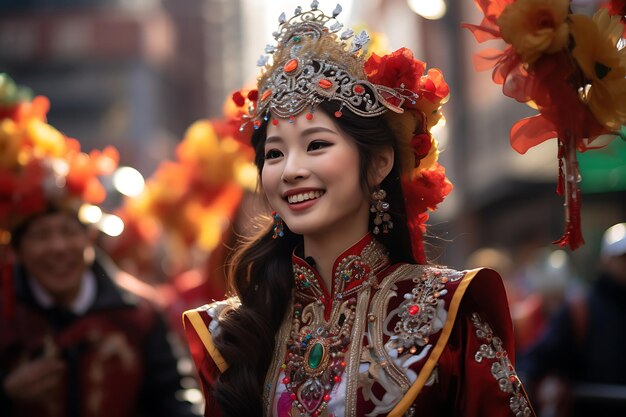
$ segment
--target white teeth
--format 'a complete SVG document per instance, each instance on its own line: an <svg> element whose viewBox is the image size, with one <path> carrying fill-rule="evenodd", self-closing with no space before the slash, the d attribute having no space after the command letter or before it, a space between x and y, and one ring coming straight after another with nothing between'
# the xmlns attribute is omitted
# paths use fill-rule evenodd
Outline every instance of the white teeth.
<svg viewBox="0 0 626 417"><path fill-rule="evenodd" d="M311 192L302 193L288 196L287 199L289 203L295 203L302 202L308 200L315 199L320 197L325 193L322 191L309 191Z"/></svg>

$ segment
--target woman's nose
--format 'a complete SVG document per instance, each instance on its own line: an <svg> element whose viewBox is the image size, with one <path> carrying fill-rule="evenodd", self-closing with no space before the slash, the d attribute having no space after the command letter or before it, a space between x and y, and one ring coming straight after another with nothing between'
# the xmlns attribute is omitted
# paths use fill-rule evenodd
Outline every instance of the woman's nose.
<svg viewBox="0 0 626 417"><path fill-rule="evenodd" d="M286 159L285 166L281 177L282 181L288 183L304 179L310 175L310 171L306 167L304 163L303 159L300 155L294 154L290 154Z"/></svg>

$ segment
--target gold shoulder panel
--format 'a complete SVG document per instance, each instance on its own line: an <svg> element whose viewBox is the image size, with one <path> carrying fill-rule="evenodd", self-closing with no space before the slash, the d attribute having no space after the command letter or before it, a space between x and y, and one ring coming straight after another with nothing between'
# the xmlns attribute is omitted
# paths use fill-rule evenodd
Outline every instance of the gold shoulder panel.
<svg viewBox="0 0 626 417"><path fill-rule="evenodd" d="M402 417L413 403L421 391L430 376L442 353L447 343L455 322L459 307L465 293L471 282L482 269L475 269L466 272L452 298L448 311L448 315L440 336L436 344L415 381L401 400L388 415L388 417Z"/></svg>

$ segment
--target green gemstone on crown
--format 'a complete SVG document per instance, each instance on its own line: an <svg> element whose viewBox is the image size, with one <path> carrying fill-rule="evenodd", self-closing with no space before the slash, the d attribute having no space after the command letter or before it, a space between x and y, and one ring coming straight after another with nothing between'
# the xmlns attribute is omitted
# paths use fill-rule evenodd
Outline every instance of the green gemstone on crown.
<svg viewBox="0 0 626 417"><path fill-rule="evenodd" d="M316 342L312 347L309 356L308 360L308 364L311 369L317 369L321 364L324 353L324 346L321 342Z"/></svg>

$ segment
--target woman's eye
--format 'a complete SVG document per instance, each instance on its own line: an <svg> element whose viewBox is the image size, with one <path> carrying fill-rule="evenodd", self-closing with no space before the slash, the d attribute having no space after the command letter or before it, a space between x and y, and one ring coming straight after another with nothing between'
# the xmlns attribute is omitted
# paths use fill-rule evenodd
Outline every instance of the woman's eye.
<svg viewBox="0 0 626 417"><path fill-rule="evenodd" d="M311 142L308 146L307 150L309 151L313 151L321 149L326 147L331 146L331 143L325 141L317 140L316 140Z"/></svg>
<svg viewBox="0 0 626 417"><path fill-rule="evenodd" d="M278 158L282 156L282 152L276 149L270 149L272 150L267 151L265 155L265 159L268 160Z"/></svg>

